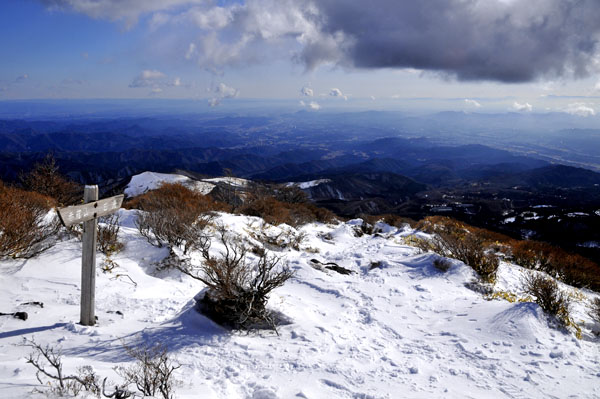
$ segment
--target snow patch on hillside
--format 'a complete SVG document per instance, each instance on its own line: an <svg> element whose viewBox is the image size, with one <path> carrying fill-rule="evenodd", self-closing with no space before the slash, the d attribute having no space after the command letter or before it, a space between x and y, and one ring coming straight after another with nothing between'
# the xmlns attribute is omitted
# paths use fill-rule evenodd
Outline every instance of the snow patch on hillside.
<svg viewBox="0 0 600 399"><path fill-rule="evenodd" d="M168 174L153 172L144 172L140 174L132 176L130 183L126 187L124 191L125 195L129 197L133 197L157 188L164 183L180 183L205 195L209 193L215 186L214 184L203 181L195 181L186 176L175 174Z"/></svg>
<svg viewBox="0 0 600 399"><path fill-rule="evenodd" d="M286 184L288 187L295 186L301 189L307 189L309 188L318 186L318 185L331 182L331 179L317 179L319 180L315 180L303 182L291 182Z"/></svg>
<svg viewBox="0 0 600 399"><path fill-rule="evenodd" d="M225 183L231 186L238 187L245 187L249 184L247 179L232 177L219 177L217 178L203 179L202 181L216 184L219 183Z"/></svg>

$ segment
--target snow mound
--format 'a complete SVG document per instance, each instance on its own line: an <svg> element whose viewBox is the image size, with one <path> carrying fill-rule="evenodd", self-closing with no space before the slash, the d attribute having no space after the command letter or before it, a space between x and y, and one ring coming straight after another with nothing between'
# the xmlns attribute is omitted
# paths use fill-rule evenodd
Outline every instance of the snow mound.
<svg viewBox="0 0 600 399"><path fill-rule="evenodd" d="M209 182L201 181L195 181L186 176L175 174L168 174L153 172L144 172L140 174L132 176L130 183L126 187L124 191L125 195L129 197L133 197L157 188L164 183L181 183L192 189L196 190L205 195L209 193L213 189L215 185Z"/></svg>

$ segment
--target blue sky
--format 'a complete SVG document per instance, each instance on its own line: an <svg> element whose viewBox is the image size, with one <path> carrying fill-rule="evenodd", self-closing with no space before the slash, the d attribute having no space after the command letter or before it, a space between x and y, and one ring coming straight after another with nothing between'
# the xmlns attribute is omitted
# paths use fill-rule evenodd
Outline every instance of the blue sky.
<svg viewBox="0 0 600 399"><path fill-rule="evenodd" d="M558 0L479 0L469 3L452 0L422 2L383 0L350 3L339 0L257 0L235 1L185 0L25 0L0 2L0 99L76 98L173 98L202 99L215 106L245 98L294 99L300 107L318 110L360 103L369 108L434 107L478 112L497 111L539 112L562 111L588 116L600 111L600 27L600 4L585 0L570 8Z"/></svg>

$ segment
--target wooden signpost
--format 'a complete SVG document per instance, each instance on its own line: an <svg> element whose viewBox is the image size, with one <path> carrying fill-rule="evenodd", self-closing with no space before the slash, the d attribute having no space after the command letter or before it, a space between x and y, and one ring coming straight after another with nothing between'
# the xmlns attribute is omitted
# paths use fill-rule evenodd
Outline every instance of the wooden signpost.
<svg viewBox="0 0 600 399"><path fill-rule="evenodd" d="M84 191L84 204L60 208L57 209L59 217L64 226L68 227L75 224L83 223L82 251L82 272L80 322L82 325L91 326L95 324L95 282L97 227L97 218L113 213L119 209L123 201L124 195L119 195L112 197L98 200L98 185L92 185L90 186L86 185Z"/></svg>

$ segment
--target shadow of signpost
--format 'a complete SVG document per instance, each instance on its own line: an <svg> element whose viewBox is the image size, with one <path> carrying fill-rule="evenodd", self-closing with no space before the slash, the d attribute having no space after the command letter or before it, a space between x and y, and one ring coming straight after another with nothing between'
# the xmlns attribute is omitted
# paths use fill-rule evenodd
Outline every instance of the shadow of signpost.
<svg viewBox="0 0 600 399"><path fill-rule="evenodd" d="M148 328L117 338L101 341L91 342L82 346L63 349L62 353L69 356L80 356L93 357L101 361L114 362L120 362L131 360L125 346L133 348L147 345L152 346L158 344L162 345L170 352L178 351L183 348L194 346L217 346L229 339L229 332L195 310L195 300L187 303L180 313L172 319L164 322L156 327Z"/></svg>

